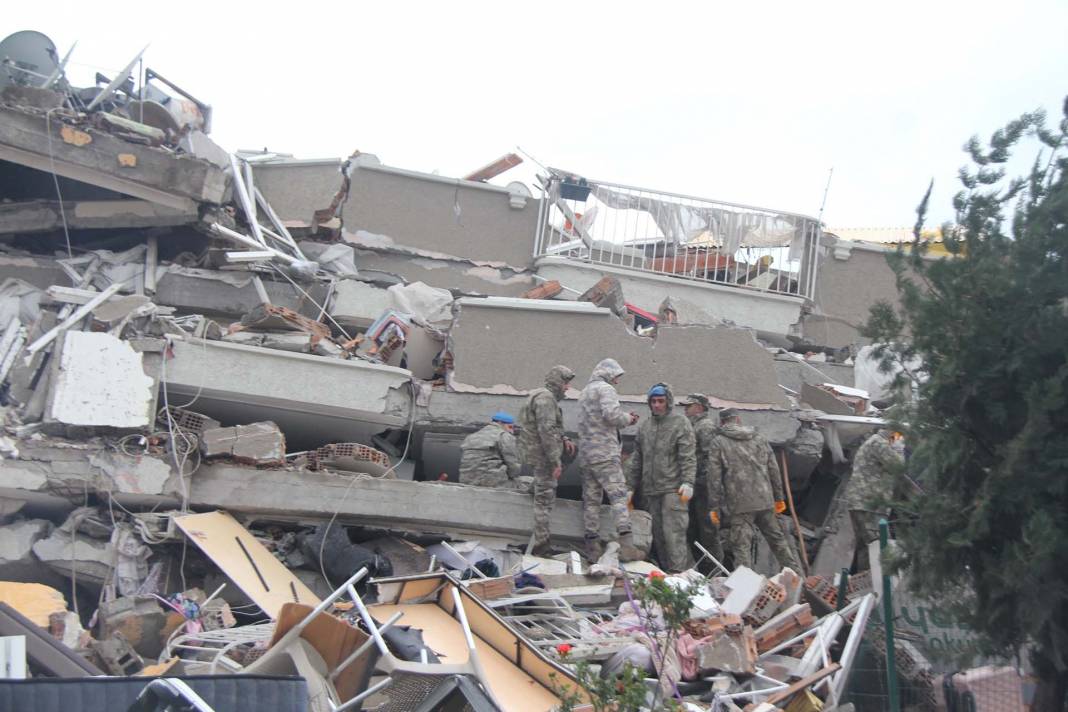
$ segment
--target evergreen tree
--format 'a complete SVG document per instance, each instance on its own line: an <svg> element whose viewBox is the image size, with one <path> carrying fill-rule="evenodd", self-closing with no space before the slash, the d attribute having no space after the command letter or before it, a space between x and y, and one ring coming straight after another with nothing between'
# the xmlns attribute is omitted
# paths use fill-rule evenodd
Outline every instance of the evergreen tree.
<svg viewBox="0 0 1068 712"><path fill-rule="evenodd" d="M865 333L878 348L886 372L906 366L897 376L898 394L892 414L911 451L905 495L893 505L900 516L895 532L902 549L898 567L906 571L915 594L954 609L961 623L977 633L985 653L1010 654L1026 649L1040 681L1036 710L1065 710L1068 681L1068 170L1065 135L1068 131L1068 99L1056 130L1046 130L1043 112L1027 113L993 134L987 146L974 137L964 146L973 164L960 170L962 189L955 197L956 224L943 226L943 240L952 257L939 260L924 259L927 245L920 237L931 189L921 202L912 247L891 256L900 295L899 308L884 303L874 306ZM1037 140L1040 152L1028 176L1006 180L1005 164L1021 139Z"/></svg>

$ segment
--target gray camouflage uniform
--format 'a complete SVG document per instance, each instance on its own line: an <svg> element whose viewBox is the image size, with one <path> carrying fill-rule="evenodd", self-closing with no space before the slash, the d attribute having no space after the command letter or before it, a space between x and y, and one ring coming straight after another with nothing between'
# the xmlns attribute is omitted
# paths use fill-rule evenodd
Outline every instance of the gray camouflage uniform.
<svg viewBox="0 0 1068 712"><path fill-rule="evenodd" d="M719 427L719 433L714 439L709 464L708 494L710 505L720 513L727 546L732 553L734 566L752 567L752 547L755 528L760 530L780 564L789 567L799 573L804 572L775 517L774 502L784 499L780 471L773 452L767 440L753 428L733 423Z"/></svg>
<svg viewBox="0 0 1068 712"><path fill-rule="evenodd" d="M520 489L523 485L517 480L521 470L521 463L517 453L515 437L501 425L495 422L491 422L480 430L467 436L461 444L461 460L459 472L459 481L463 484L510 489Z"/></svg>
<svg viewBox="0 0 1068 712"><path fill-rule="evenodd" d="M621 408L616 390L609 382L625 373L615 359L603 359L595 368L579 399L579 463L582 480L584 529L587 540L595 540L599 537L600 523L600 507L604 494L608 495L618 535L622 536L632 531L627 505L629 496L622 470L619 430L630 425L630 416Z"/></svg>
<svg viewBox="0 0 1068 712"><path fill-rule="evenodd" d="M668 411L663 415L651 415L642 422L638 431L635 450L627 465L627 485L633 492L641 491L646 510L652 515L653 539L660 565L669 572L679 572L689 569L692 565L687 534L689 523L689 504L681 499L677 490L683 485L694 486L696 475L695 438L693 429L685 416L673 411L674 399L670 386L659 384L666 389Z"/></svg>
<svg viewBox="0 0 1068 712"><path fill-rule="evenodd" d="M565 366L557 365L546 374L545 387L531 392L520 412L518 422L520 427L519 444L524 462L532 468L533 474L534 508L534 551L546 548L550 541L550 516L556 496L557 481L553 476L553 471L562 465L564 450L564 436L562 414L559 401L563 399L569 382L574 376L574 372Z"/></svg>
<svg viewBox="0 0 1068 712"><path fill-rule="evenodd" d="M854 457L852 473L843 498L845 505L848 509L855 536L855 563L857 572L870 569L868 545L879 538L878 520L889 515L889 510L881 503L890 498L893 490L893 480L895 473L904 463L903 457L892 448L887 431L880 430L868 438L857 451Z"/></svg>
<svg viewBox="0 0 1068 712"><path fill-rule="evenodd" d="M697 541L722 563L724 557L719 531L709 519L710 505L708 486L709 461L714 447L713 441L718 431L718 427L707 411L697 416L692 417L690 421L695 433L697 463L694 498L690 504L691 523L696 529Z"/></svg>

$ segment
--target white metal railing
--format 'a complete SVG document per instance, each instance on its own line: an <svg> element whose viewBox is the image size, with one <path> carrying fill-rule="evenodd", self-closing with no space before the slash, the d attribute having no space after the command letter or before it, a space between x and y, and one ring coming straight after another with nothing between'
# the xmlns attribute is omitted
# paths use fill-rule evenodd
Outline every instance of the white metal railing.
<svg viewBox="0 0 1068 712"><path fill-rule="evenodd" d="M581 178L563 171L549 168L549 176L542 178L543 195L535 240L534 257L554 256L683 278L812 299L817 275L820 222L814 217Z"/></svg>

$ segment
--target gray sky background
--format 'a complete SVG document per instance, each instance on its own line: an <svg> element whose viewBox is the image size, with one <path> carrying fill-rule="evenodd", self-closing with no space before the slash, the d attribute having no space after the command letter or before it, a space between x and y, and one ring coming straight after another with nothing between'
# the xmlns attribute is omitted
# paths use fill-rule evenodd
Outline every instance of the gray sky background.
<svg viewBox="0 0 1068 712"><path fill-rule="evenodd" d="M8 3L2 34L30 28L49 34L62 53L78 39L68 74L76 84L91 84L94 71L114 72L149 42L145 63L214 107L213 138L227 149L267 147L306 158L346 156L354 149L376 153L386 164L458 177L519 146L541 161L604 180L812 214L817 213L830 167L835 170L824 219L832 227L908 226L929 179L935 178L934 219L948 219L964 142L972 133L984 136L1022 112L1044 106L1054 119L1068 90L1068 1L1001 2L795 3L509 3L501 2L369 3L235 3L190 1L183 3L85 2ZM524 165L494 181L532 180L533 168ZM1036 148L1028 146L1019 167L1029 166Z"/></svg>

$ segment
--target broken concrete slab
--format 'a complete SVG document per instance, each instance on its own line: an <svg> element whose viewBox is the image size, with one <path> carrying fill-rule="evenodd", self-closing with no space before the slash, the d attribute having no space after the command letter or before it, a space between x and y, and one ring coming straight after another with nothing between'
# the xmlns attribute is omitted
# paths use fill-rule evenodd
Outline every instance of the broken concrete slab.
<svg viewBox="0 0 1068 712"><path fill-rule="evenodd" d="M195 313L241 317L261 302L250 273L178 267L171 265L158 279L154 301L158 304L174 307L184 313ZM313 299L306 298L287 281L278 281L262 278L262 283L272 304L289 308L311 318L318 318L320 307L313 302L323 303L327 295L327 286L318 282L311 283L301 286Z"/></svg>
<svg viewBox="0 0 1068 712"><path fill-rule="evenodd" d="M76 426L103 426L119 428L138 428L150 425L156 416L151 410L154 401L155 381L145 374L142 354L135 352L128 343L108 334L70 331L66 333L58 359L45 416L47 421Z"/></svg>
<svg viewBox="0 0 1068 712"><path fill-rule="evenodd" d="M314 215L316 211L328 208L342 185L341 167L343 162L339 159L274 162L257 162L254 167L255 186L263 193L283 223L290 228L306 228L315 225Z"/></svg>
<svg viewBox="0 0 1068 712"><path fill-rule="evenodd" d="M20 234L61 230L64 226L65 217L67 229L97 229L170 227L193 223L199 219L196 209L179 209L143 200L128 199L124 200L101 200L65 201L61 207L58 201L42 200L0 204L0 234Z"/></svg>
<svg viewBox="0 0 1068 712"><path fill-rule="evenodd" d="M420 282L464 295L486 295L506 297L519 297L536 285L531 272L513 268L477 264L473 261L422 256L382 250L358 249L355 254L363 277L380 281L389 278L409 283Z"/></svg>
<svg viewBox="0 0 1068 712"><path fill-rule="evenodd" d="M37 541L33 546L33 551L39 560L64 577L72 578L80 584L100 587L110 581L115 558L115 551L108 541L97 539L78 533L73 534L57 529L49 537Z"/></svg>
<svg viewBox="0 0 1068 712"><path fill-rule="evenodd" d="M560 362L571 366L583 383L596 364L605 357L616 358L627 372L618 389L621 394L643 398L648 387L660 381L671 383L677 393L700 392L722 401L787 407L785 397L777 382L772 356L755 340L751 331L727 327L677 326L659 329L656 340L637 336L606 309L579 309L580 304L570 302L463 298L450 335L455 367L450 380L451 388L461 391L517 393L541 387L547 367Z"/></svg>
<svg viewBox="0 0 1068 712"><path fill-rule="evenodd" d="M405 426L410 419L410 411L387 413L387 402L392 391L400 391L410 403L406 385L411 379L407 370L355 360L345 360L204 340L177 338L172 341L173 357L166 362L165 378L172 400L178 395L188 398L198 395L197 410L224 422L252 422L268 419L278 424L294 449L308 449L332 441L370 440L384 426Z"/></svg>
<svg viewBox="0 0 1068 712"><path fill-rule="evenodd" d="M54 586L59 582L58 577L48 576L48 580L42 580L42 574L47 574L33 554L32 547L36 542L49 536L53 527L47 519L24 519L3 525L4 534L0 539L0 580L23 582L39 582Z"/></svg>
<svg viewBox="0 0 1068 712"><path fill-rule="evenodd" d="M40 289L46 289L53 285L59 285L66 286L71 284L71 280L61 267L56 259L37 255L0 253L0 283L9 278L17 278L29 283Z"/></svg>
<svg viewBox="0 0 1068 712"><path fill-rule="evenodd" d="M727 672L737 674L753 674L756 670L757 652L752 629L748 626L726 626L720 634L698 644L696 648L697 666L702 675L718 672Z"/></svg>
<svg viewBox="0 0 1068 712"><path fill-rule="evenodd" d="M431 482L418 482L396 479L363 479L356 481L332 474L306 471L260 470L251 478L247 468L221 464L204 464L191 481L189 506L220 508L236 513L248 513L265 520L316 522L329 518L337 511L337 524L350 524L430 534L477 537L490 535L526 544L534 521L529 495L497 489ZM554 540L577 545L583 542L582 502L559 499L553 509L551 523ZM651 545L651 519L647 513L636 510L632 516L636 545L645 550ZM614 525L608 506L602 508L602 537L615 539Z"/></svg>
<svg viewBox="0 0 1068 712"><path fill-rule="evenodd" d="M201 452L205 458L228 457L240 462L261 466L285 464L285 438L275 423L267 421L232 427L210 429L203 432L200 439Z"/></svg>
<svg viewBox="0 0 1068 712"><path fill-rule="evenodd" d="M75 128L58 119L47 121L43 113L33 113L0 105L0 159L38 170L48 172L184 211L195 211L195 202L222 203L226 180L223 171L208 162L156 148L136 145L93 128ZM120 156L133 156L120 161Z"/></svg>

